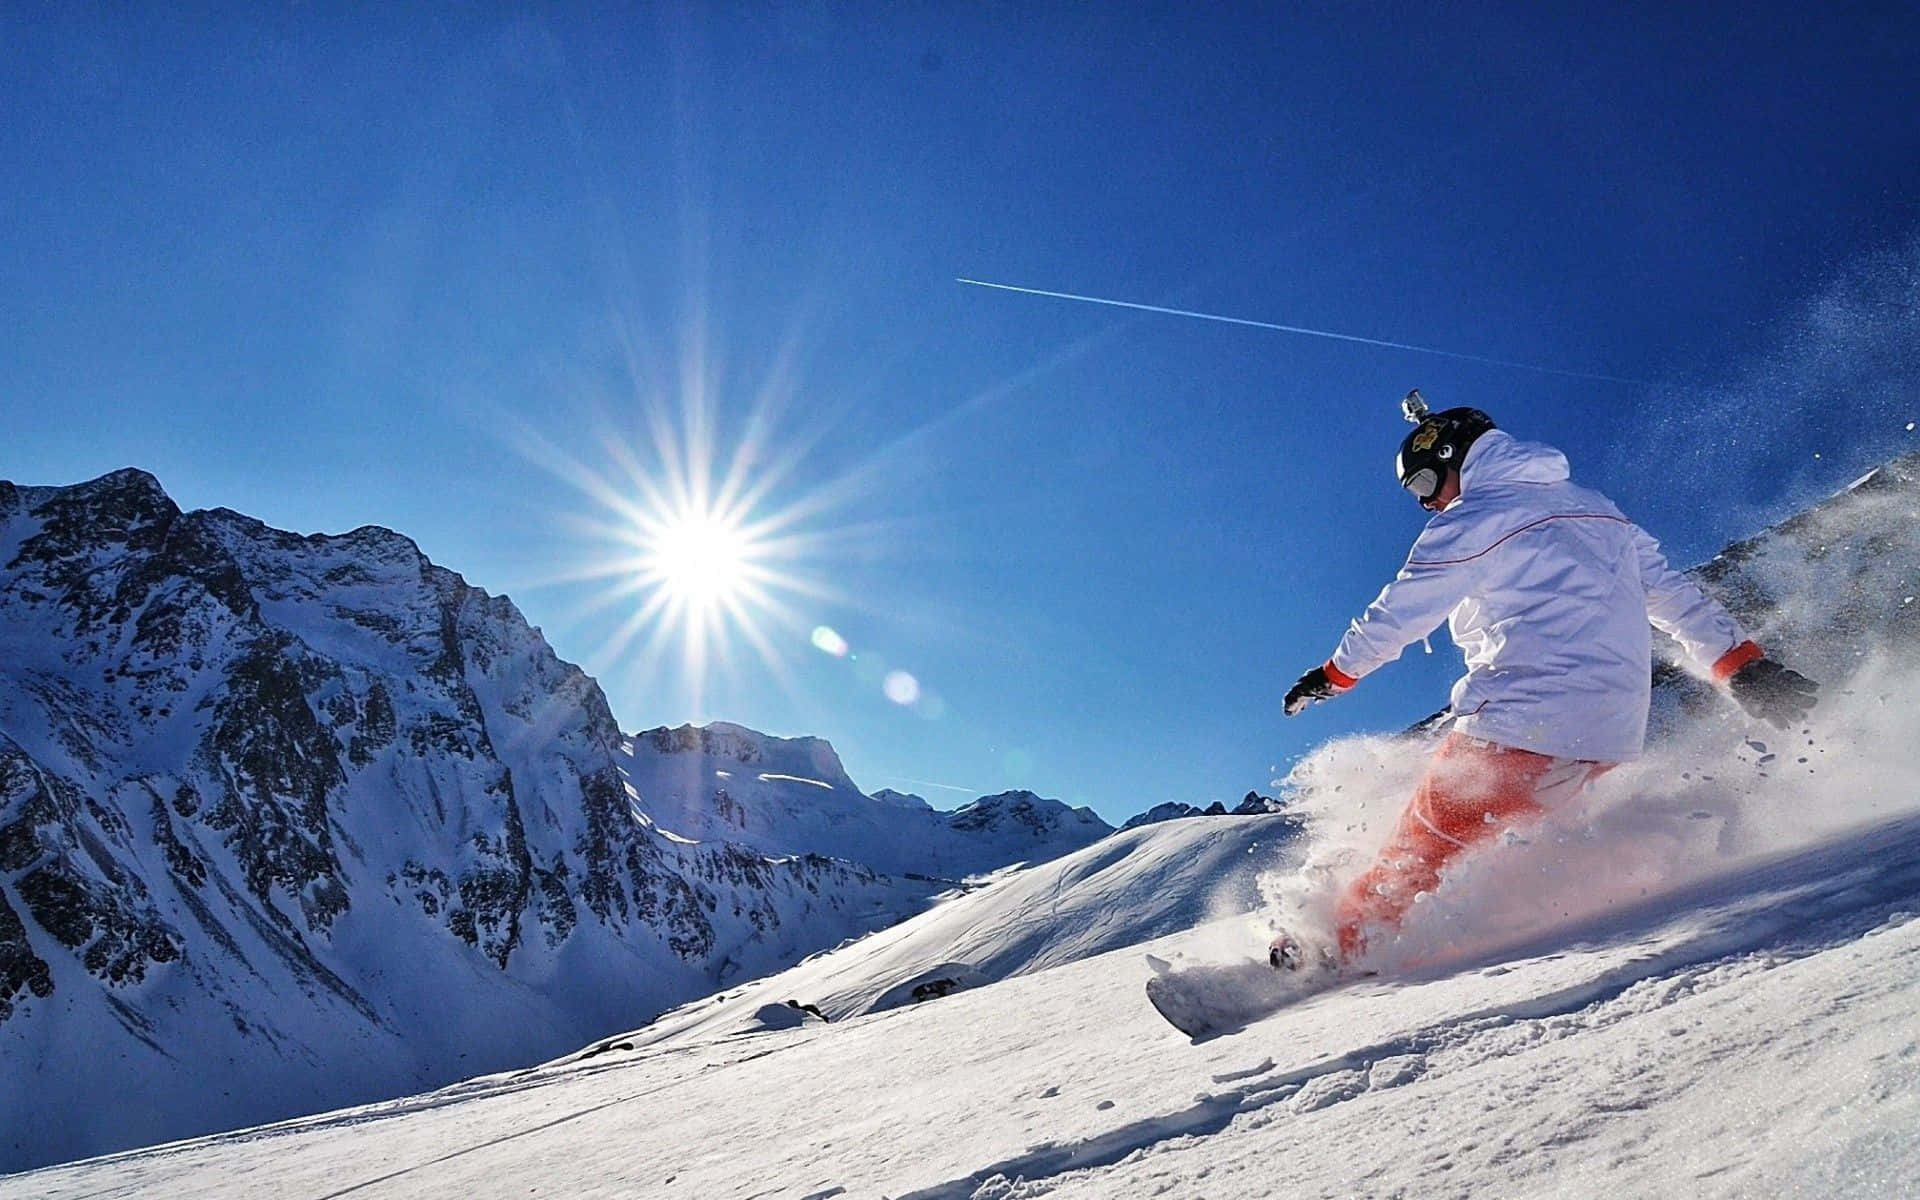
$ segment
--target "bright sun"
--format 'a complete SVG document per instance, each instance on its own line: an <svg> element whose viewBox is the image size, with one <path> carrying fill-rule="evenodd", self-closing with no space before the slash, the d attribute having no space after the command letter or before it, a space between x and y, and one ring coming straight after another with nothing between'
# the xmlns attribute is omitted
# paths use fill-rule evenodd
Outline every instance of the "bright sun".
<svg viewBox="0 0 1920 1200"><path fill-rule="evenodd" d="M782 389L771 384L758 404L728 426L738 431L730 454L715 447L716 414L704 386L689 386L679 398L640 406L645 431L624 429L603 414L590 414L610 470L589 465L526 424L517 422L516 449L592 499L594 509L565 513L565 521L594 540L596 559L556 583L604 583L582 604L581 615L624 609L584 665L597 677L621 671L635 680L685 686L691 711L701 715L709 679L716 670L731 675L744 652L757 657L783 687L793 688L786 658L818 623L802 617L816 602L843 602L838 592L815 578L807 566L848 535L821 520L855 493L855 484L840 478L798 487L815 434L802 428L778 440L771 410ZM711 372L697 361L683 368L696 385Z"/></svg>
<svg viewBox="0 0 1920 1200"><path fill-rule="evenodd" d="M681 605L696 610L735 607L753 575L753 546L738 523L710 512L681 511L649 531L640 569L649 583L655 584Z"/></svg>
<svg viewBox="0 0 1920 1200"><path fill-rule="evenodd" d="M632 553L621 562L627 581L617 593L637 593L645 599L614 637L606 653L619 658L632 638L651 628L640 662L651 660L677 640L697 706L710 666L727 663L736 642L750 646L772 665L779 654L762 623L790 625L796 622L775 593L805 590L805 585L779 564L792 539L779 536L777 518L753 518L748 502L727 488L716 496L702 484L680 486L676 478L665 488L642 484L640 500L625 505L626 527L621 536Z"/></svg>

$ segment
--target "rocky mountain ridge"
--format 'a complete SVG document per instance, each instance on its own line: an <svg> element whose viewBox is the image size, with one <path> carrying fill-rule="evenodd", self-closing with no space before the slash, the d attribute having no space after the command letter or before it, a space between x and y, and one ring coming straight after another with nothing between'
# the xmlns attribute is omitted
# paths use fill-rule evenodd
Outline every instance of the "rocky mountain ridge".
<svg viewBox="0 0 1920 1200"><path fill-rule="evenodd" d="M1171 801L1157 805L1131 818L1123 824L1122 829L1131 829L1144 825L1193 817L1265 815L1283 812L1287 809L1284 801L1250 790L1234 808L1228 809L1224 802L1216 801L1204 808L1183 802Z"/></svg>
<svg viewBox="0 0 1920 1200"><path fill-rule="evenodd" d="M405 536L372 526L338 536L289 534L227 509L183 512L148 473L126 469L71 488L0 486L0 1068L8 1095L41 1097L0 1142L0 1170L433 1086L480 1070L533 1061L920 910L942 886L809 849L765 853L737 840L681 837L651 816L626 768L632 756L597 684L554 652L513 606L427 560ZM762 753L758 736L734 726L694 737L701 752ZM96 1120L86 1096L171 1096ZM808 739L810 769L851 790L829 746Z"/></svg>
<svg viewBox="0 0 1920 1200"><path fill-rule="evenodd" d="M1013 862L1048 860L1080 848L1114 831L1088 808L1074 808L1023 790L981 797L954 811L935 810L920 798L889 791L866 795L849 779L831 745L820 738L779 738L725 723L646 730L633 736L623 747L623 769L642 797L646 813L662 827L688 839L732 841L770 855L825 854L846 857L889 875L950 880L995 870Z"/></svg>

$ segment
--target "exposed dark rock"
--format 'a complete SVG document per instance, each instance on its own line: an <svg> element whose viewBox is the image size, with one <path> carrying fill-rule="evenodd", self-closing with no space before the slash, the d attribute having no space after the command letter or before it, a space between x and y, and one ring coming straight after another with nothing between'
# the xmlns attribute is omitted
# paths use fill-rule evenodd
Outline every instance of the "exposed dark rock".
<svg viewBox="0 0 1920 1200"><path fill-rule="evenodd" d="M1283 801L1250 790L1232 811L1234 815L1258 815L1275 813L1283 811L1285 806Z"/></svg>
<svg viewBox="0 0 1920 1200"><path fill-rule="evenodd" d="M63 872L42 867L25 876L16 885L23 901L41 928L69 948L81 948L91 941L95 929L89 899L84 889Z"/></svg>
<svg viewBox="0 0 1920 1200"><path fill-rule="evenodd" d="M1122 828L1133 828L1149 824L1192 817L1268 815L1282 813L1285 807L1284 802L1250 790L1232 811L1221 801L1215 801L1204 809L1180 802L1166 802L1128 820ZM1297 818L1293 823L1296 828L1302 827Z"/></svg>
<svg viewBox="0 0 1920 1200"><path fill-rule="evenodd" d="M340 867L331 847L328 795L346 781L333 737L318 721L307 699L309 689L339 681L338 668L305 654L291 635L281 634L259 637L228 672L225 693L213 704L213 723L201 745L198 762L223 784L223 796L202 818L209 828L221 832L242 867L248 891L267 902L276 886L298 898L308 930L325 929L346 906L345 891L324 884L337 881Z"/></svg>
<svg viewBox="0 0 1920 1200"><path fill-rule="evenodd" d="M377 679L369 687L356 719L357 728L349 747L349 759L356 766L364 766L371 762L375 754L393 743L397 729L394 707L386 689Z"/></svg>
<svg viewBox="0 0 1920 1200"><path fill-rule="evenodd" d="M174 877L190 888L199 889L207 882L207 869L204 863L187 848L174 827L173 816L165 802L156 792L150 809L155 840L161 847L169 868Z"/></svg>
<svg viewBox="0 0 1920 1200"><path fill-rule="evenodd" d="M540 909L540 924L545 929L548 945L558 945L566 940L578 922L578 913L569 890L570 871L564 856L556 853L552 869L535 868L534 877Z"/></svg>
<svg viewBox="0 0 1920 1200"><path fill-rule="evenodd" d="M53 995L54 984L48 964L35 953L21 918L9 902L4 890L0 890L0 1023L13 1016L15 999L25 992L43 999Z"/></svg>
<svg viewBox="0 0 1920 1200"><path fill-rule="evenodd" d="M448 907L454 890L448 876L440 869L409 862L402 868L401 877L412 892L413 897L427 916L437 916ZM474 937L465 937L470 945L474 941Z"/></svg>
<svg viewBox="0 0 1920 1200"><path fill-rule="evenodd" d="M522 912L527 908L533 888L533 871L510 775L505 775L493 791L502 798L506 822L505 834L497 839L476 833L471 846L480 863L462 873L458 889L461 905L449 919L456 933L504 968L520 941Z"/></svg>
<svg viewBox="0 0 1920 1200"><path fill-rule="evenodd" d="M82 963L90 973L113 985L143 980L148 962L165 963L179 958L180 948L173 935L152 914L135 911L128 897L107 886L88 881L63 864L51 863L29 872L15 883L21 899L38 925L70 949L84 949Z"/></svg>
<svg viewBox="0 0 1920 1200"><path fill-rule="evenodd" d="M1058 801L1044 799L1029 791L1017 790L980 798L952 813L948 822L953 828L973 832L982 832L1002 828L1010 824L1023 826L1042 837L1055 828L1063 815L1074 812Z"/></svg>
<svg viewBox="0 0 1920 1200"><path fill-rule="evenodd" d="M1169 801L1158 805L1126 821L1121 828L1126 829L1173 820L1205 815L1204 811L1192 805L1180 802Z"/></svg>

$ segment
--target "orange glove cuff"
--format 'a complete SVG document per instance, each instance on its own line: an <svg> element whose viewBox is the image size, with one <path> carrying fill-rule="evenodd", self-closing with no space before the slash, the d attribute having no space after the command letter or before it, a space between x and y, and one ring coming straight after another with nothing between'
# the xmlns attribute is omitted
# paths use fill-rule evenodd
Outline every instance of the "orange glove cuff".
<svg viewBox="0 0 1920 1200"><path fill-rule="evenodd" d="M1712 668L1712 674L1715 681L1724 684L1743 667L1754 661L1765 657L1765 651L1755 642L1748 640L1734 647L1715 662Z"/></svg>

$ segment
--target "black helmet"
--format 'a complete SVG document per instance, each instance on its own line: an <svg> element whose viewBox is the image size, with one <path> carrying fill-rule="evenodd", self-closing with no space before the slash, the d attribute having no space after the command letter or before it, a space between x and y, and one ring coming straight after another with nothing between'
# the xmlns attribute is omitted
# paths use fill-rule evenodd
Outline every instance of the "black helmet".
<svg viewBox="0 0 1920 1200"><path fill-rule="evenodd" d="M1495 426L1491 418L1479 409L1460 407L1424 416L1413 431L1402 442L1396 460L1396 474L1400 484L1424 504L1443 487L1449 467L1457 469L1473 442Z"/></svg>

